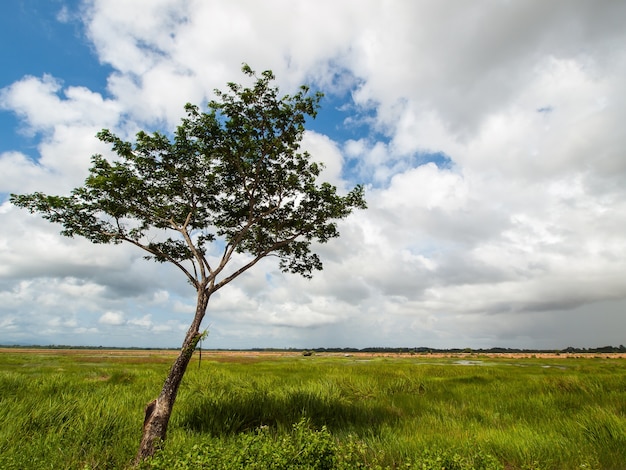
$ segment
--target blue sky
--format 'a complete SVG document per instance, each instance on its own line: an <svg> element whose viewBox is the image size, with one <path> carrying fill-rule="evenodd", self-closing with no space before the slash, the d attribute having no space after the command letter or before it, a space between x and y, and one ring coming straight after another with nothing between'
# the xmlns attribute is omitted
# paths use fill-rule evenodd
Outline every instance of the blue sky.
<svg viewBox="0 0 626 470"><path fill-rule="evenodd" d="M543 2L389 2L370 0L337 2L271 1L86 0L24 0L3 3L0 9L1 56L0 83L0 343L175 347L180 344L194 307L194 293L174 269L146 262L129 246L93 246L84 240L60 238L59 228L8 204L8 193L40 191L63 194L84 181L92 154L109 152L94 136L99 129L108 128L129 140L138 129L171 131L180 119L185 102L204 103L228 81L240 81L243 61L257 70L272 69L286 94L304 82L326 93L321 112L303 139L303 147L326 166L323 177L344 191L357 182L366 184L369 209L355 214L340 224L342 237L318 249L326 269L310 281L280 273L269 259L212 298L204 325L210 329L208 348L389 346L561 348L624 344L626 327L626 138L622 129L626 111L626 34L620 19L626 17L624 2L565 1Z"/></svg>

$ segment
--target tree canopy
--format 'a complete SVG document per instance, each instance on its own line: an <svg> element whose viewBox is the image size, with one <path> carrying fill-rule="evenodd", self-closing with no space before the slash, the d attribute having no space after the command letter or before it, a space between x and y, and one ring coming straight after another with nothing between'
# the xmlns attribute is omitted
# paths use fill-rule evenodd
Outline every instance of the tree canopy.
<svg viewBox="0 0 626 470"><path fill-rule="evenodd" d="M363 187L357 186L345 196L339 195L335 187L327 183L318 183L321 166L299 149L307 116L316 117L322 93L313 93L304 85L296 94L279 97L272 72L264 71L259 78L247 65L242 72L256 80L251 88L229 82L227 92L216 90L216 99L209 102L206 113L190 103L185 106L186 115L171 138L160 132L139 132L134 143L124 141L106 129L97 134L100 140L111 144L117 158L111 159L95 154L84 186L74 189L69 196L53 196L37 193L26 195L11 195L12 202L63 226L62 235L82 236L95 243L113 243L128 242L146 251L148 257L160 262L171 262L183 271L193 286L214 292L268 255L278 256L282 270L307 276L323 267L319 257L310 250L312 241L323 243L339 235L335 220L346 217L354 208L365 208ZM235 252L251 254L247 262L225 277L219 277ZM206 255L208 244L217 241L223 246L222 258L212 266Z"/></svg>

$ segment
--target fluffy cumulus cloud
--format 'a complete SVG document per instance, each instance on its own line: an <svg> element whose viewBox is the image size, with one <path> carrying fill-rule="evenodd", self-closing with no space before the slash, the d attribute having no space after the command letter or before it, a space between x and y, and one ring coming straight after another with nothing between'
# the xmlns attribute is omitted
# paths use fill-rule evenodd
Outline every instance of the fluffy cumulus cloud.
<svg viewBox="0 0 626 470"><path fill-rule="evenodd" d="M58 20L80 22L85 40L108 71L106 91L65 85L61 76L27 76L0 89L0 108L19 117L20 130L37 143L31 155L17 149L0 149L0 311L0 338L17 342L178 346L194 308L194 294L175 268L145 262L130 246L94 246L82 240L60 238L57 228L8 204L8 192L66 192L84 179L91 154L109 151L92 137L104 126L129 139L140 128L173 130L187 102L202 103L227 82L240 80L242 61L258 70L272 69L282 90L289 93L303 82L326 92L330 109L323 109L302 144L325 168L323 177L343 190L357 183L365 183L369 208L340 223L342 237L318 248L326 269L311 280L281 274L269 259L212 298L206 323L214 347L420 346L556 348L624 343L626 296L626 136L622 130L626 115L626 33L620 20L626 16L625 2L562 1L390 2L380 0L260 2L89 0L73 12L64 7Z"/></svg>
<svg viewBox="0 0 626 470"><path fill-rule="evenodd" d="M100 323L108 325L122 325L126 323L123 313L119 312L115 312L107 311L100 317L99 322Z"/></svg>

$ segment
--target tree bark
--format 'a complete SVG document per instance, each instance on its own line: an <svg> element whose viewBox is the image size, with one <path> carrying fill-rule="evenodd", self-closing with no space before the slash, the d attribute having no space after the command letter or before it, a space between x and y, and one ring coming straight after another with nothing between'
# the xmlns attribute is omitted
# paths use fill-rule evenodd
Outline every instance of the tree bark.
<svg viewBox="0 0 626 470"><path fill-rule="evenodd" d="M135 461L136 464L153 455L158 445L165 441L168 424L180 385L190 360L197 345L202 336L198 331L208 305L209 295L203 291L198 293L196 312L192 323L186 335L181 351L172 366L162 388L160 395L146 406L142 437Z"/></svg>

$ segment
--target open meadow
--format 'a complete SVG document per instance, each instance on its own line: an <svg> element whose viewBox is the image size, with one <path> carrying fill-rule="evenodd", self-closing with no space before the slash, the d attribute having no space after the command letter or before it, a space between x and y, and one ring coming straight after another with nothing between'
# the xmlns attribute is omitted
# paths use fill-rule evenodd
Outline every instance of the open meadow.
<svg viewBox="0 0 626 470"><path fill-rule="evenodd" d="M617 354L532 356L459 354L451 356L435 355L316 354L308 357L298 353L222 352L203 351L201 364L197 351L182 384L171 421L165 448L141 468L272 469L349 469L353 468L396 469L626 469L626 358ZM129 469L140 438L144 405L156 396L174 356L175 351L111 350L29 350L0 349L0 469Z"/></svg>

